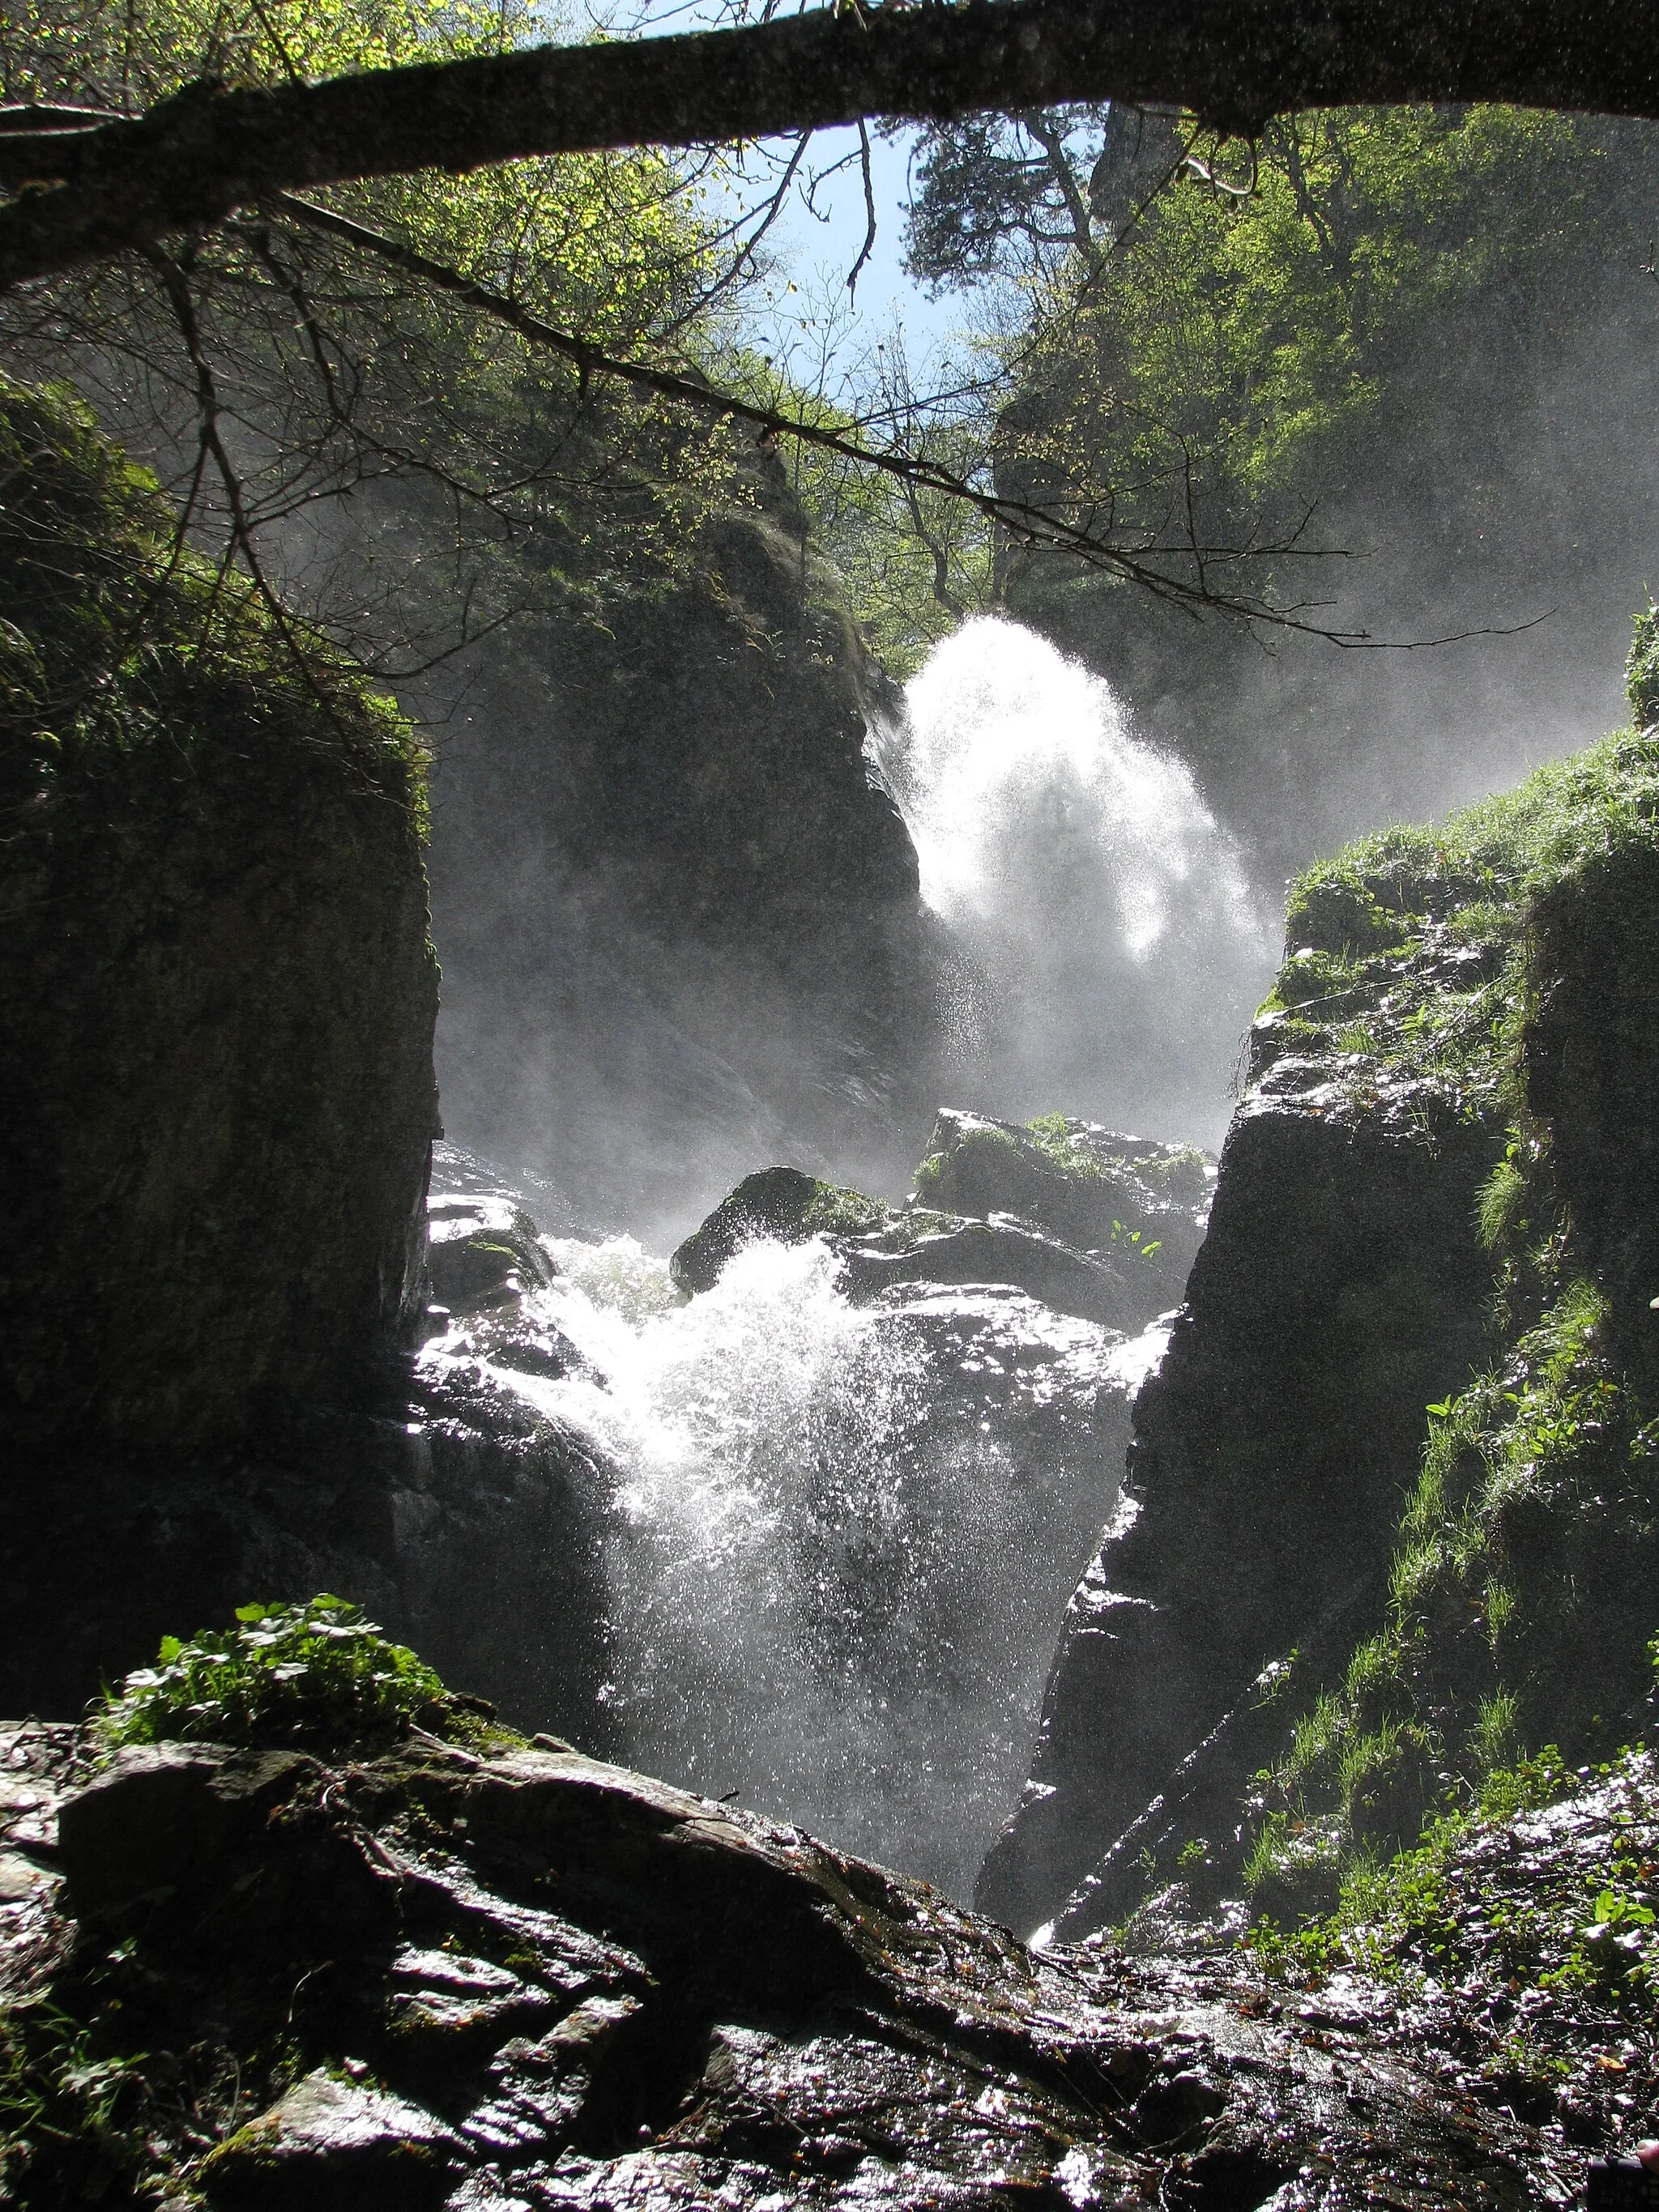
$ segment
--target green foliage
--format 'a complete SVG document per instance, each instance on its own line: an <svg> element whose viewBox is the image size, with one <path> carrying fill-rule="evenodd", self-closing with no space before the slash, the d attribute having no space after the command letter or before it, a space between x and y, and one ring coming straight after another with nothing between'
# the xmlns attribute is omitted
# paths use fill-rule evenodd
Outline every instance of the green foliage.
<svg viewBox="0 0 1659 2212"><path fill-rule="evenodd" d="M1004 416L998 443L999 483L1029 484L1044 501L1080 516L1112 486L1118 514L1176 544L1170 518L1195 511L1210 544L1244 533L1243 517L1287 538L1382 414L1393 383L1443 354L1458 319L1577 279L1589 242L1628 222L1606 133L1567 118L1479 106L1330 110L1275 120L1249 148L1218 146L1191 124L1183 137L1196 152L1079 284L1079 263L1032 274L1008 355L1019 364L1020 397Z"/></svg>
<svg viewBox="0 0 1659 2212"><path fill-rule="evenodd" d="M1581 1786L1553 1745L1532 1759L1488 1773L1476 1807L1443 1811L1431 1817L1419 1841L1386 1857L1370 1846L1338 1852L1341 1881L1334 1908L1288 1929L1264 1913L1242 1939L1245 1948L1272 1978L1316 1984L1340 1968L1354 1966L1389 1981L1426 1972L1443 1978L1464 1970L1479 1939L1471 1939L1467 1850L1486 1828L1542 1809ZM1531 1982L1540 1979L1548 1917L1505 1905L1487 1907L1484 1925L1496 1935L1503 1978L1518 1966ZM1296 1869L1296 1823L1290 1814L1269 1814L1255 1839L1246 1874L1256 1893L1266 1891ZM1559 1959L1571 1954L1577 1941L1577 1897L1545 1895L1558 1906L1553 1946Z"/></svg>
<svg viewBox="0 0 1659 2212"><path fill-rule="evenodd" d="M1291 885L1286 902L1286 946L1352 958L1407 943L1421 920L1407 909L1386 903L1377 896L1379 872L1373 871L1369 880L1359 878L1337 861L1318 864Z"/></svg>
<svg viewBox="0 0 1659 2212"><path fill-rule="evenodd" d="M1477 1203L1477 1227L1481 1243L1487 1251L1498 1251L1528 1226L1525 1213L1530 1185L1512 1156L1498 1164L1481 1188Z"/></svg>
<svg viewBox="0 0 1659 2212"><path fill-rule="evenodd" d="M105 2039L42 1994L0 2008L0 2199L13 2204L94 2203L133 2182L148 2165L148 2146L141 2118L145 2094L142 2057L106 2051Z"/></svg>
<svg viewBox="0 0 1659 2212"><path fill-rule="evenodd" d="M396 269L289 220L275 206L191 241L189 280L244 479L240 507L258 525L331 497L357 496L351 583L324 605L347 646L398 644L398 663L420 662L411 641L450 635L463 599L475 628L508 609L569 609L597 617L613 599L661 590L702 562L704 526L733 507L753 505L752 437L706 410L613 382ZM731 335L730 310L756 272L715 244L725 212L720 172L641 149L516 161L459 173L434 169L322 189L324 203L609 354L757 380ZM559 33L558 21L532 0L392 0L370 7L298 0L92 0L75 9L29 0L0 16L0 98L139 109L206 78L252 84L500 52ZM118 277L96 268L58 281L50 311L28 315L28 360L96 391L136 439L145 386L192 389L194 369L141 264ZM226 511L213 466L196 487L197 510ZM155 449L171 453L179 425L160 409Z"/></svg>
<svg viewBox="0 0 1659 2212"><path fill-rule="evenodd" d="M1057 1112L1033 1118L1024 1125L1048 1163L1067 1176L1084 1181L1102 1181L1104 1171L1100 1162L1073 1131L1072 1124L1066 1115Z"/></svg>
<svg viewBox="0 0 1659 2212"><path fill-rule="evenodd" d="M1659 608L1650 604L1635 617L1633 642L1626 665L1626 688L1635 727L1644 732L1659 721Z"/></svg>
<svg viewBox="0 0 1659 2212"><path fill-rule="evenodd" d="M407 723L324 638L270 608L250 583L217 572L177 544L156 483L97 432L88 409L62 388L31 390L0 379L0 798L15 803L95 802L98 783L116 758L147 752L170 789L183 765L198 763L230 737L244 746L254 737L325 750L425 825L424 766Z"/></svg>
<svg viewBox="0 0 1659 2212"><path fill-rule="evenodd" d="M1512 1766L1495 1768L1482 1779L1477 1808L1481 1819L1493 1822L1542 1809L1571 1792L1577 1785L1577 1777L1566 1766L1559 1747L1550 1743L1531 1757L1520 1759Z"/></svg>
<svg viewBox="0 0 1659 2212"><path fill-rule="evenodd" d="M443 1725L445 1691L438 1676L408 1649L391 1642L351 1604L325 1594L303 1605L277 1607L257 1603L237 1608L237 1627L228 1632L203 1630L187 1642L170 1636L162 1640L155 1666L129 1674L119 1692L107 1694L96 1727L109 1746L186 1739L259 1747L301 1743L335 1750L398 1736L419 1719Z"/></svg>
<svg viewBox="0 0 1659 2212"><path fill-rule="evenodd" d="M1371 1099L1383 1085L1425 1086L1463 1120L1486 1121L1500 1111L1512 1119L1508 1152L1481 1194L1479 1224L1483 1241L1499 1255L1529 1232L1544 1240L1557 1230L1555 1205L1542 1192L1540 1138L1521 1104L1518 1064L1530 1011L1547 979L1537 975L1534 921L1542 902L1585 871L1606 866L1607 856L1659 845L1659 728L1649 734L1620 732L1576 757L1537 769L1515 790L1454 813L1437 830L1393 828L1353 843L1294 881L1287 896L1287 956L1261 1014L1275 1017L1281 1048L1358 1055L1364 1066L1343 1078L1356 1097ZM1428 957L1451 951L1479 952L1467 985L1450 983Z"/></svg>
<svg viewBox="0 0 1659 2212"><path fill-rule="evenodd" d="M1500 1688L1481 1701L1474 1726L1468 1734L1468 1755L1474 1768L1488 1774L1504 1769L1519 1751L1519 1700L1512 1689Z"/></svg>

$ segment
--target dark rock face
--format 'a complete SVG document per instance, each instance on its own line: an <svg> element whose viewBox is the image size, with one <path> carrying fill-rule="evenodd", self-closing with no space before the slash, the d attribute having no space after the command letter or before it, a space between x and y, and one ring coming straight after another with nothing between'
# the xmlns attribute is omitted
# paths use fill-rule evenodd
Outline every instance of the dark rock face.
<svg viewBox="0 0 1659 2212"><path fill-rule="evenodd" d="M1136 1956L1112 1944L1034 1954L919 1883L562 1747L470 1752L418 1741L349 1762L164 1745L94 1771L74 1731L0 1729L9 1880L0 2001L44 1994L86 2022L91 2048L145 2051L127 2087L120 2154L157 2195L199 2191L210 2206L681 2206L1006 2204L1011 2189L1072 2207L1397 2204L1408 2211L1561 2200L1583 2162L1498 2107L1515 2091L1479 2082L1468 2026L1354 1978L1302 2005L1225 1948ZM36 2188L79 2179L73 2141L40 2139L27 2175ZM187 2051L192 2103L169 2088ZM173 1850L172 1881L145 1882Z"/></svg>
<svg viewBox="0 0 1659 2212"><path fill-rule="evenodd" d="M428 1163L435 1108L431 1051L437 996L418 822L420 772L391 714L350 672L331 668L307 684L257 605L228 641L210 627L211 580L186 562L155 588L143 653L133 650L134 598L165 569L172 526L161 505L70 409L0 388L0 447L12 447L0 544L0 607L31 655L33 709L6 721L0 780L9 812L0 884L0 1053L9 1074L9 1136L0 1174L0 1422L14 1447L196 1449L239 1437L269 1402L337 1398L409 1328L417 1308Z"/></svg>
<svg viewBox="0 0 1659 2212"><path fill-rule="evenodd" d="M431 1372L402 1355L386 1360L347 1406L276 1408L254 1442L181 1459L168 1454L83 1454L13 1500L0 1526L0 1585L9 1595L9 1630L0 1643L0 1693L21 1711L72 1717L106 1683L149 1662L170 1622L229 1615L252 1594L342 1590L528 1728L556 1727L599 1751L610 1747L600 1690L606 1669L607 1594L599 1548L615 1473L574 1436L546 1422L490 1374L485 1362L545 1377L586 1371L581 1354L555 1329L526 1319L522 1297L553 1276L533 1222L509 1196L448 1188L433 1200L434 1249L451 1320L468 1328L481 1359Z"/></svg>
<svg viewBox="0 0 1659 2212"><path fill-rule="evenodd" d="M893 688L862 650L834 573L799 540L786 488L767 480L760 511L728 517L701 547L702 574L672 592L611 610L604 626L570 618L530 630L481 670L465 714L445 739L434 781L434 903L447 981L440 1051L447 1121L463 1142L566 1193L571 1221L678 1237L755 1158L794 1156L819 1175L896 1182L915 1157L931 1100L937 931L920 905L916 858L902 820L863 757L867 715L899 711Z"/></svg>
<svg viewBox="0 0 1659 2212"><path fill-rule="evenodd" d="M605 1585L597 1549L611 1475L589 1453L484 1380L453 1376L441 1383L405 1377L405 1394L380 1410L318 1415L273 1426L260 1447L187 1467L122 1456L80 1463L74 1480L27 1492L9 1509L0 1536L0 1586L8 1590L9 1621L0 1655L0 1689L21 1711L73 1717L105 1682L149 1661L171 1622L228 1616L251 1596L339 1589L528 1727L568 1728L604 1749L598 1690L605 1674Z"/></svg>
<svg viewBox="0 0 1659 2212"><path fill-rule="evenodd" d="M1242 1105L1224 1147L1209 1228L1164 1362L1136 1401L1123 1505L1066 1613L1025 1798L987 1860L975 1894L979 1907L1021 1929L1043 1922L1160 1792L1191 1787L1176 1771L1248 1694L1263 1667L1295 1650L1345 1654L1385 1595L1392 1534L1418 1452L1425 1404L1460 1386L1480 1352L1480 1302L1491 1273L1473 1231L1474 1195L1494 1151L1486 1130L1448 1114L1431 1095L1353 1105L1325 1062L1281 1060ZM1216 1805L1235 1806L1255 1763L1250 1729L1231 1728L1205 1764ZM1108 1918L1129 1905L1112 1895L1094 1905Z"/></svg>

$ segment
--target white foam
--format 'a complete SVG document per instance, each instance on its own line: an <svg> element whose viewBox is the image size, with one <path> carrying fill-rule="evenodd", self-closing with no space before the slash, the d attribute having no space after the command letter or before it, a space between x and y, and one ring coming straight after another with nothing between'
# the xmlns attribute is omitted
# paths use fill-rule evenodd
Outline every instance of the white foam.
<svg viewBox="0 0 1659 2212"><path fill-rule="evenodd" d="M626 1759L716 1796L736 1789L744 1802L963 1892L1023 1781L1046 1671L1067 1598L1115 1499L1126 1431L1121 1336L1007 1290L917 1288L855 1308L836 1290L836 1258L823 1244L755 1243L729 1263L714 1288L686 1304L674 1297L664 1267L627 1239L595 1245L548 1240L561 1275L525 1300L526 1316L561 1330L597 1371L553 1379L492 1367L495 1382L580 1437L613 1472L613 1508L605 1540L612 1666L607 1699ZM478 1358L459 1323L429 1360Z"/></svg>
<svg viewBox="0 0 1659 2212"><path fill-rule="evenodd" d="M872 752L905 818L919 855L922 892L988 981L991 1004L973 1008L982 1090L994 1111L1019 1114L1056 1108L1213 1142L1226 1121L1226 1085L1238 1037L1274 963L1275 933L1255 903L1237 854L1182 763L1140 741L1109 685L1030 629L999 617L974 618L936 647L907 688L907 720L872 732Z"/></svg>

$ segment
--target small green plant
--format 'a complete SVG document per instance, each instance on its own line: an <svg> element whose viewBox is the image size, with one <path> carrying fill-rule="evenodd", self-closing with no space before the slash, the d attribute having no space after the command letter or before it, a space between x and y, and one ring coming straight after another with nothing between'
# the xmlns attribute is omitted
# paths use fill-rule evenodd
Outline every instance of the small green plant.
<svg viewBox="0 0 1659 2212"><path fill-rule="evenodd" d="M1644 731L1659 721L1659 609L1651 603L1635 617L1632 645L1626 665L1626 691L1637 729Z"/></svg>
<svg viewBox="0 0 1659 2212"><path fill-rule="evenodd" d="M185 1739L255 1746L312 1742L337 1747L403 1734L419 1717L442 1721L446 1692L438 1675L406 1648L393 1643L353 1604L325 1594L303 1605L249 1604L237 1609L235 1629L225 1633L206 1629L186 1642L169 1635L161 1644L156 1665L129 1674L119 1692L107 1693L96 1727L110 1746Z"/></svg>
<svg viewBox="0 0 1659 2212"><path fill-rule="evenodd" d="M1058 1112L1036 1117L1026 1124L1027 1130L1048 1163L1073 1179L1089 1182L1103 1180L1104 1168L1085 1145L1079 1141L1066 1115Z"/></svg>
<svg viewBox="0 0 1659 2212"><path fill-rule="evenodd" d="M94 2202L119 2181L131 2182L145 2163L145 2136L138 2119L145 2093L142 2057L112 2056L100 2050L93 2031L45 1996L35 1996L0 2010L0 2201L7 2203Z"/></svg>
<svg viewBox="0 0 1659 2212"><path fill-rule="evenodd" d="M1469 1754L1477 1771L1485 1773L1502 1769L1515 1757L1518 1744L1518 1701L1513 1692L1501 1688L1482 1700L1468 1739Z"/></svg>
<svg viewBox="0 0 1659 2212"><path fill-rule="evenodd" d="M1499 1251L1519 1232L1524 1232L1529 1225L1525 1217L1528 1196L1528 1179L1516 1163L1512 1144L1510 1157L1498 1163L1480 1190L1477 1201L1477 1228L1482 1247L1489 1251Z"/></svg>
<svg viewBox="0 0 1659 2212"><path fill-rule="evenodd" d="M1576 1776L1565 1765L1559 1747L1551 1743L1529 1758L1520 1759L1511 1767L1494 1769L1484 1778L1478 1802L1481 1817L1493 1821L1540 1809L1571 1792L1577 1786Z"/></svg>

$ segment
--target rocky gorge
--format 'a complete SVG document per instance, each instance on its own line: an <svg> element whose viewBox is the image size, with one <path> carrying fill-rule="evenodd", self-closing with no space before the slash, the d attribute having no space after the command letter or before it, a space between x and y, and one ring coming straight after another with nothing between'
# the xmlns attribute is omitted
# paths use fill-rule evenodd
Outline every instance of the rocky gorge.
<svg viewBox="0 0 1659 2212"><path fill-rule="evenodd" d="M1651 1125L1659 644L1647 618L1631 665L1633 730L1433 831L1389 831L1302 878L1220 1162L1073 1115L939 1111L904 1199L873 1198L801 1165L756 1167L668 1261L535 1214L538 1194L433 1134L436 963L427 930L421 764L406 727L343 665L300 685L252 595L204 657L204 574L171 551L153 493L64 401L7 387L0 606L8 662L5 1048L31 1087L9 1163L5 1407L22 1458L7 1500L0 1766L0 2185L24 2204L1037 2203L1214 2206L1572 2203L1591 2153L1633 2145L1656 2117L1650 1686L1655 1220ZM816 831L766 862L781 936L802 898L836 911L829 799ZM872 925L925 944L896 817L883 813ZM830 782L870 793L844 744Z"/></svg>

